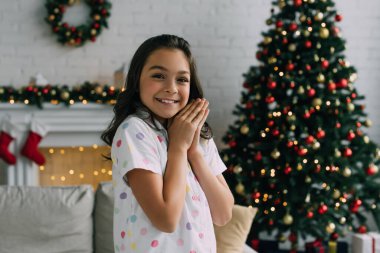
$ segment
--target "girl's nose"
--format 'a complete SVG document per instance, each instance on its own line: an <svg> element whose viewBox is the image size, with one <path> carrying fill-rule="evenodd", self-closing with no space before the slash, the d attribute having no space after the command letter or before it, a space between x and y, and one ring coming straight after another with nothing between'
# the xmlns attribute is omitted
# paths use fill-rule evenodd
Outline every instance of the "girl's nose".
<svg viewBox="0 0 380 253"><path fill-rule="evenodd" d="M166 85L165 90L166 92L171 93L176 93L178 92L176 84L176 81L174 80L169 80Z"/></svg>

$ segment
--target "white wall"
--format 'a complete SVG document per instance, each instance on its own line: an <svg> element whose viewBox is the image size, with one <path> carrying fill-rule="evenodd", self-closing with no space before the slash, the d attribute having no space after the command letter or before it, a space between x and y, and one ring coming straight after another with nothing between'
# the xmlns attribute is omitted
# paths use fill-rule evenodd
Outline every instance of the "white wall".
<svg viewBox="0 0 380 253"><path fill-rule="evenodd" d="M69 48L59 45L50 31L50 27L43 20L46 15L44 0L1 0L0 5L0 85L12 85L19 87L27 84L31 76L40 71L52 84L63 84L74 85L86 80L104 83L112 83L114 71L121 66L123 62L128 62L136 49L145 39L151 36L164 33L176 34L187 39L193 47L206 96L210 100L211 114L208 120L214 129L217 143L221 144L220 140L228 125L235 120L231 113L236 103L239 103L242 79L249 66L257 64L255 53L257 49L257 44L261 39L260 31L267 29L264 21L270 16L271 0L113 0L112 15L109 20L110 30L104 30L96 43L88 44L80 48ZM359 91L367 97L365 104L374 125L369 131L371 138L380 143L380 109L378 82L380 78L380 0L345 0L337 1L337 6L344 18L340 25L347 43L346 58L358 69L359 79L355 84ZM79 16L74 13L72 21Z"/></svg>

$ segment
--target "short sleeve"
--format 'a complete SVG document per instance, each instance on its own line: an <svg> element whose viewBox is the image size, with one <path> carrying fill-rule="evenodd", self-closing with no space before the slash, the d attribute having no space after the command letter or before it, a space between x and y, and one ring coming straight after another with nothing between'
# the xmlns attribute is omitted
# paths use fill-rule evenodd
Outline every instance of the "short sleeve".
<svg viewBox="0 0 380 253"><path fill-rule="evenodd" d="M227 168L224 163L220 157L218 150L215 143L213 139L212 138L205 142L206 147L204 148L205 152L205 158L209 165L213 174L216 175L223 174L221 173L227 169Z"/></svg>
<svg viewBox="0 0 380 253"><path fill-rule="evenodd" d="M151 171L158 174L162 175L161 163L160 162L160 157L158 153L156 141L153 137L150 127L142 120L135 117L130 117L121 124L117 130L113 140L111 154L113 163L122 177L128 172L134 169L139 168Z"/></svg>

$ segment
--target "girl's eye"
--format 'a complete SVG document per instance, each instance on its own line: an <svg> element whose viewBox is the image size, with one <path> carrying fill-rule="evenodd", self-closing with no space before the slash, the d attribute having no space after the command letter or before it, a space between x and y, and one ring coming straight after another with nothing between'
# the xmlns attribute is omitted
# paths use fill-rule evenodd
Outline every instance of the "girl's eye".
<svg viewBox="0 0 380 253"><path fill-rule="evenodd" d="M179 78L178 81L182 83L188 83L189 82L187 78Z"/></svg>
<svg viewBox="0 0 380 253"><path fill-rule="evenodd" d="M164 79L164 75L160 74L155 74L151 76L154 78L160 79Z"/></svg>

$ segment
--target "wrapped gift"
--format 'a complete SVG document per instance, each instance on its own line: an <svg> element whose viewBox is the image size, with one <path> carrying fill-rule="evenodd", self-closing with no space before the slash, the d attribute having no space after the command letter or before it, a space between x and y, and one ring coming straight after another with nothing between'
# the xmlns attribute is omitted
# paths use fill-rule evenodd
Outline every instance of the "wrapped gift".
<svg viewBox="0 0 380 253"><path fill-rule="evenodd" d="M312 241L314 242L309 242L305 244L306 253L328 253L326 245L324 244L322 240L316 239L318 240Z"/></svg>
<svg viewBox="0 0 380 253"><path fill-rule="evenodd" d="M352 237L352 253L380 253L380 234L372 232L365 234L354 234Z"/></svg>
<svg viewBox="0 0 380 253"><path fill-rule="evenodd" d="M328 253L348 253L348 244L349 243L345 242L329 241L328 244Z"/></svg>

